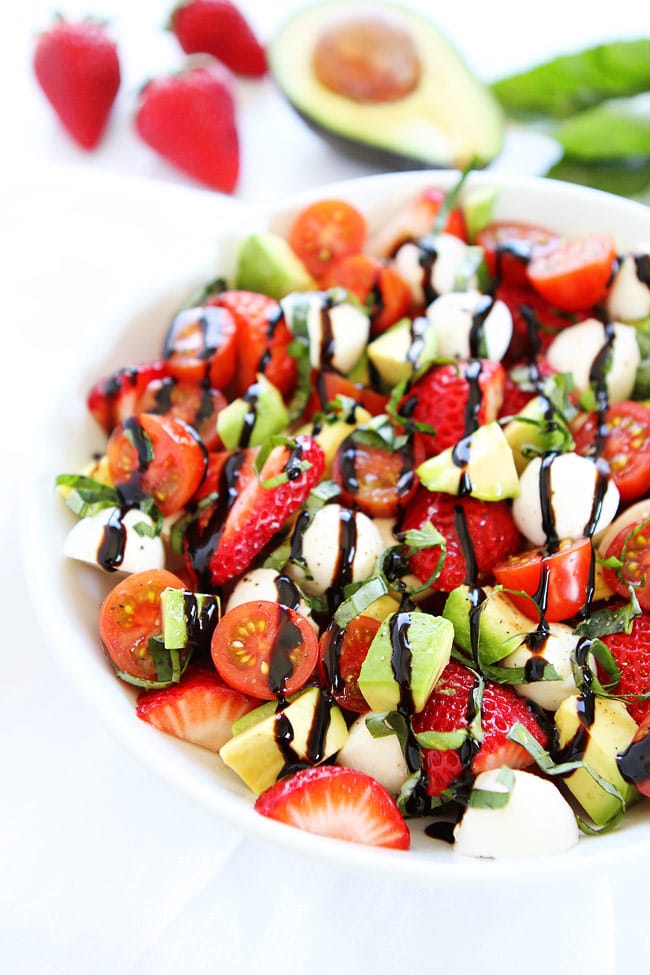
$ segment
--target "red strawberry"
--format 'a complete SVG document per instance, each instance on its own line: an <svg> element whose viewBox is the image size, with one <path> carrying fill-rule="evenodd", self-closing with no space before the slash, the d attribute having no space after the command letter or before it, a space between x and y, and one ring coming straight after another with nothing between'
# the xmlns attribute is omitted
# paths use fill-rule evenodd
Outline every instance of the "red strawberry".
<svg viewBox="0 0 650 975"><path fill-rule="evenodd" d="M436 430L435 435L416 433L417 437L423 440L427 456L432 456L455 444L474 428L471 423L482 425L496 418L502 401L506 373L500 364L489 360L475 360L471 362L461 362L434 368L412 386L400 403L399 412L412 420L428 424Z"/></svg>
<svg viewBox="0 0 650 975"><path fill-rule="evenodd" d="M184 52L210 54L221 61L237 74L250 77L261 77L266 73L267 63L265 51L242 12L229 0L184 0L171 13L170 28L177 38Z"/></svg>
<svg viewBox="0 0 650 975"><path fill-rule="evenodd" d="M145 143L180 170L214 189L227 193L234 191L239 173L239 141L236 123L234 101L228 76L224 69L216 64L210 67L197 67L178 74L149 81L141 91L135 118L136 130Z"/></svg>
<svg viewBox="0 0 650 975"><path fill-rule="evenodd" d="M212 545L209 563L212 584L218 586L233 579L247 569L252 561L283 526L288 518L298 510L322 475L324 467L324 451L311 437L298 436L295 449L284 446L275 447L266 461L259 478L253 466L257 450L246 451L237 476L234 499L212 539L201 538L195 548L205 553L206 546ZM288 479L277 486L265 487L261 482L288 473ZM298 466L302 461L312 465L301 472ZM226 487L220 494L226 498L230 492ZM225 472L229 472L229 465L225 464Z"/></svg>
<svg viewBox="0 0 650 975"><path fill-rule="evenodd" d="M319 766L303 770L276 783L258 797L255 804L255 810L267 817L322 836L374 846L405 850L410 847L410 832L392 797L382 785L366 774L352 769L336 766Z"/></svg>
<svg viewBox="0 0 650 975"><path fill-rule="evenodd" d="M476 742L475 748L445 749L424 749L424 767L428 777L427 793L433 796L439 795L467 769L474 775L505 764L513 768L524 768L532 765L532 759L526 750L507 739L507 734L516 723L522 723L542 746L546 746L548 739L530 706L509 687L487 681L483 690L481 713L482 742ZM455 661L447 665L428 700L424 710L413 717L413 727L416 733L431 731L448 732L466 729L472 716L471 695L477 684L477 674Z"/></svg>
<svg viewBox="0 0 650 975"><path fill-rule="evenodd" d="M150 382L164 378L167 373L165 363L161 361L130 367L124 367L95 383L89 392L87 398L88 409L105 432L109 434L118 424L139 411L138 404L142 395Z"/></svg>
<svg viewBox="0 0 650 975"><path fill-rule="evenodd" d="M38 83L66 130L81 147L90 150L98 144L104 132L120 83L120 67L116 45L109 37L101 24L87 20L72 23L59 18L55 25L40 35L34 51L33 66Z"/></svg>
<svg viewBox="0 0 650 975"><path fill-rule="evenodd" d="M523 542L513 520L510 504L506 501L489 502L469 497L461 498L419 487L402 520L399 530L419 529L429 520L446 539L446 555L442 570L432 587L446 593L466 581L469 573L457 526L457 508L464 519L477 570L477 583L482 584L488 580L493 566L518 550ZM420 550L409 558L411 571L423 582L429 579L435 568L440 554L439 546Z"/></svg>
<svg viewBox="0 0 650 975"><path fill-rule="evenodd" d="M570 314L556 310L529 285L519 285L508 282L502 282L496 288L495 297L503 301L510 309L513 319L514 333L509 352L510 357L521 357L528 356L535 351L530 347L528 316L522 309L529 309L539 326L536 333L539 341L539 347L542 352L546 350L559 331L589 316L590 311L578 312Z"/></svg>
<svg viewBox="0 0 650 975"><path fill-rule="evenodd" d="M136 711L137 716L160 730L186 741L216 752L232 737L232 724L259 704L256 701L224 684L213 671L201 668L185 675L179 684L162 689L141 692L137 698Z"/></svg>
<svg viewBox="0 0 650 975"><path fill-rule="evenodd" d="M255 380L257 372L261 372L286 396L293 391L297 377L296 361L287 352L292 336L282 316L279 302L263 294L240 290L227 290L210 298L210 303L227 308L235 319L237 330L236 346L237 350L236 385L238 394L244 393Z"/></svg>
<svg viewBox="0 0 650 975"><path fill-rule="evenodd" d="M612 690L614 694L627 695L638 695L650 692L650 614L643 613L634 619L630 633L621 632L602 636L602 640L610 649L621 672L620 680ZM626 703L630 714L637 723L645 726L650 720L650 700L638 701L631 700Z"/></svg>

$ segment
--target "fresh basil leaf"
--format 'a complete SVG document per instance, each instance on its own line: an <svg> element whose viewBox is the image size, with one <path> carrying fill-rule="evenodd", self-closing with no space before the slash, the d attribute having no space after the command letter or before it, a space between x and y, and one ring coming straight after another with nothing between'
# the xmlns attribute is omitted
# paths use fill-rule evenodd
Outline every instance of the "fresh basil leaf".
<svg viewBox="0 0 650 975"><path fill-rule="evenodd" d="M524 748L542 771L549 775L564 775L579 768L583 767L584 763L580 760L556 764L549 753L539 743L523 724L516 722L507 734L506 738Z"/></svg>
<svg viewBox="0 0 650 975"><path fill-rule="evenodd" d="M594 639L610 634L621 632L629 633L635 617L639 615L640 607L628 603L615 609L605 607L595 611L587 618L576 626L575 631L579 636ZM622 563L617 558L612 567L619 567ZM601 564L613 562L615 560L607 560Z"/></svg>
<svg viewBox="0 0 650 975"><path fill-rule="evenodd" d="M650 163L636 160L621 160L618 164L609 163L585 164L562 157L545 175L550 178L587 186L650 204Z"/></svg>
<svg viewBox="0 0 650 975"><path fill-rule="evenodd" d="M492 809L504 808L508 803L515 784L514 772L507 766L502 766L497 777L497 781L506 786L506 792L476 788L472 789L469 799L469 806L473 808Z"/></svg>
<svg viewBox="0 0 650 975"><path fill-rule="evenodd" d="M260 482L261 486L267 489L272 489L290 481L289 471L285 469L279 474L271 478L263 479L261 475L265 464L273 450L279 446L286 446L292 449L296 447L297 441L292 438L279 435L268 437L255 457L254 466L255 472ZM311 467L311 462L302 459L298 464L294 465L291 469L303 472Z"/></svg>
<svg viewBox="0 0 650 975"><path fill-rule="evenodd" d="M609 162L624 159L650 160L650 110L643 111L640 100L617 99L576 114L562 122L553 134L564 150L565 158L584 163Z"/></svg>
<svg viewBox="0 0 650 975"><path fill-rule="evenodd" d="M353 619L362 614L373 602L390 591L383 577L377 575L367 580L339 605L334 615L334 620L340 628L345 628Z"/></svg>

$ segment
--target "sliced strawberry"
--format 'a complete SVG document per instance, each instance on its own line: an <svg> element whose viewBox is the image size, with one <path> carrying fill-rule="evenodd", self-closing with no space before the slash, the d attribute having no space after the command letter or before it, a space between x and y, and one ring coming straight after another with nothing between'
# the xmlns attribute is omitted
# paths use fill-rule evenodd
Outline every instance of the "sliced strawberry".
<svg viewBox="0 0 650 975"><path fill-rule="evenodd" d="M158 690L143 691L138 697L136 705L136 715L160 730L183 740L216 752L232 737L232 726L235 721L257 706L259 702L225 685L213 671L201 668L185 675L179 684Z"/></svg>
<svg viewBox="0 0 650 975"><path fill-rule="evenodd" d="M366 774L352 769L336 766L320 766L299 771L289 778L281 780L260 795L255 804L255 809L265 816L312 833L332 838L374 846L405 850L410 846L410 832L393 798L381 784Z"/></svg>
<svg viewBox="0 0 650 975"><path fill-rule="evenodd" d="M494 420L497 416L502 403L506 372L500 364L489 360L474 360L470 362L463 361L434 368L412 386L400 403L399 412L403 416L417 422L427 424L435 430L435 434L415 433L416 437L422 440L427 456L432 456L454 445L477 426Z"/></svg>
<svg viewBox="0 0 650 975"><path fill-rule="evenodd" d="M620 680L612 690L616 695L642 695L650 692L650 613L643 613L634 619L630 633L620 632L601 636L602 641L609 647L621 673ZM646 726L650 720L650 700L638 701L631 699L626 702L629 713L639 725Z"/></svg>
<svg viewBox="0 0 650 975"><path fill-rule="evenodd" d="M266 295L242 290L227 290L210 298L210 304L228 308L235 319L237 330L237 360L235 384L237 393L243 394L255 380L257 373L262 372L286 397L293 391L297 378L297 362L288 354L288 347L292 340L292 335L282 315L279 303Z"/></svg>
<svg viewBox="0 0 650 975"><path fill-rule="evenodd" d="M288 518L298 510L322 475L324 468L324 452L312 438L300 436L295 439L295 450L285 446L275 447L266 462L258 479L253 465L257 450L247 451L244 461L238 471L234 500L228 509L222 525L218 527L209 561L212 585L218 586L233 579L247 569L254 558L282 527ZM283 474L288 474L287 480L277 486L265 487L262 482ZM300 472L298 465L305 462L311 466ZM210 540L202 539L199 548L210 544Z"/></svg>
<svg viewBox="0 0 650 975"><path fill-rule="evenodd" d="M532 759L526 750L507 739L507 735L515 724L521 723L544 748L549 738L539 723L531 707L509 687L487 681L483 690L480 721L483 738L481 742L468 739L459 749L423 749L425 771L428 777L427 791L430 796L439 795L466 772L477 775L481 772L506 764L513 768L524 768L532 765ZM477 685L477 674L455 661L447 665L422 711L413 717L413 727L416 733L460 731L466 729L473 716L472 693Z"/></svg>
<svg viewBox="0 0 650 975"><path fill-rule="evenodd" d="M138 404L147 386L155 380L162 380L167 374L164 361L155 362L121 368L94 384L87 395L87 405L89 410L104 431L108 434L120 423L139 411Z"/></svg>
<svg viewBox="0 0 650 975"><path fill-rule="evenodd" d="M446 553L442 571L433 584L434 589L447 592L467 581L470 572L462 543L471 545L477 574L476 582L481 585L489 580L493 566L519 549L522 541L513 519L510 504L506 501L489 502L469 497L461 498L419 487L402 520L400 530L419 529L429 520L446 539ZM440 555L440 546L417 551L409 560L410 569L422 582L426 582L434 572ZM466 528L466 537L460 537L458 525L464 521Z"/></svg>

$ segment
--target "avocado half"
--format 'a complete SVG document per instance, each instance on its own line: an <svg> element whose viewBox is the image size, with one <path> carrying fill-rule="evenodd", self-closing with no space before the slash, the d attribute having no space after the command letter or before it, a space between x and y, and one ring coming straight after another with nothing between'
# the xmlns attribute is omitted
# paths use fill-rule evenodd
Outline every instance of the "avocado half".
<svg viewBox="0 0 650 975"><path fill-rule="evenodd" d="M297 113L314 129L347 152L396 166L460 168L485 165L498 155L503 145L505 122L501 108L491 92L472 73L457 52L431 21L414 12L390 3L358 4L343 0L327 0L299 11L281 26L267 48L271 73L278 87Z"/></svg>

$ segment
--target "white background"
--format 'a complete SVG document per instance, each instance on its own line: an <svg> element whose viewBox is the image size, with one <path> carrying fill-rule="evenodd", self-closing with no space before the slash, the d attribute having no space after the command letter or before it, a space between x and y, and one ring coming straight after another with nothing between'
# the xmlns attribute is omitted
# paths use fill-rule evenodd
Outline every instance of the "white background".
<svg viewBox="0 0 650 975"><path fill-rule="evenodd" d="M91 154L78 150L62 133L31 78L30 57L35 32L50 21L50 2L28 0L15 9L0 33L2 184L0 199L0 267L9 304L2 321L2 418L0 512L2 628L0 694L0 974L148 973L263 972L274 975L473 969L489 972L589 972L594 975L647 967L647 863L599 874L557 877L550 887L533 872L514 889L502 883L487 894L458 886L438 890L379 876L354 875L265 846L220 823L155 778L111 738L48 652L47 637L36 626L30 600L38 599L20 562L22 498L31 460L32 433L65 380L67 362L77 354L87 323L156 270L194 235L218 224L233 204L176 174L137 140L130 123L137 90L148 77L181 66L184 58L173 38L161 29L170 8L161 0L98 0L58 5L63 12L104 14L111 21L122 53L123 85L104 144ZM491 3L424 4L480 76L487 81L550 56L609 38L650 35L650 16L639 0L594 6L550 0L542 5L495 0ZM264 202L304 187L373 171L371 167L337 155L299 122L268 80L235 85L242 146L242 174L235 198L246 203ZM515 133L497 167L537 173L550 155L547 143ZM264 39L292 5L288 0L264 2L241 4Z"/></svg>

